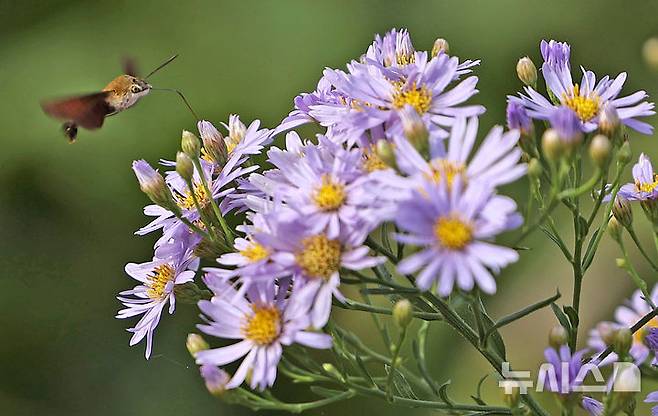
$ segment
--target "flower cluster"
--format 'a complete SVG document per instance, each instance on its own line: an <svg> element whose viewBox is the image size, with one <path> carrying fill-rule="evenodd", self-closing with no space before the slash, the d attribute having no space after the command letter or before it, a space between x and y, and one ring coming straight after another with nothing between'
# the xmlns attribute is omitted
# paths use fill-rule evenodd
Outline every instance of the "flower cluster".
<svg viewBox="0 0 658 416"><path fill-rule="evenodd" d="M593 258L611 212L631 231L628 209L620 201L639 201L655 225L658 221L658 178L645 154L633 169L634 183L621 186L621 170L630 161L629 144L622 139L625 126L650 135L651 125L637 119L654 113L643 91L620 97L626 74L596 81L593 73L584 69L581 83L572 82L569 44L553 41L541 43L546 96L538 92L536 67L528 57L519 61L518 76L526 85L523 93L508 97L507 130L499 125L479 135L479 118L485 107L469 102L476 93L478 78L471 73L480 62L450 56L447 41L438 38L431 51L416 50L407 31L394 29L374 40L361 57L348 63L345 69L325 69L315 91L296 96L293 110L275 129L261 129L258 120L247 126L232 114L222 133L208 120L197 123L200 138L185 130L175 161L162 160L164 177L142 159L132 165L141 188L153 202L143 212L154 219L135 233L141 236L159 231L152 262L126 265L126 272L141 284L118 295L124 306L117 318L142 317L132 331L131 345L147 338L146 357L151 355L154 332L166 304L173 314L176 302L197 304L201 314L200 332L220 340L212 347L199 335L191 335L187 344L210 391L254 408L302 411L361 393L409 404L418 399L409 386L400 388L401 380L424 388L445 402L424 401L450 411L499 413L478 399L478 406L451 404L428 376L422 351L415 351L424 380L404 369L400 351L413 318L444 321L460 333L492 363L506 355L497 328L552 303L562 326L559 343L544 351L548 362L563 370L556 377L570 389L560 392L564 415L576 404L595 415L629 403L618 398L603 402L576 393L581 382L572 378L581 368L584 351L576 352L581 281ZM560 294L493 324L481 296L498 292L497 274L520 258L520 241L541 226L574 267L574 303L561 309L554 304ZM599 355L598 366L631 358L643 364L658 345L653 320L626 342L611 342L654 308L658 293L648 299L645 287L608 323L591 333L590 345ZM392 316L399 330L398 342L375 320L389 350L390 358L375 353L333 319L336 309L352 309ZM340 388L321 401L288 406L264 391L274 384L279 373L298 382L335 383ZM564 204L574 216L575 250L570 253L551 217L551 211ZM530 199L523 218L515 200L500 193L500 188L528 176ZM330 348L341 369L326 361L321 366L297 350ZM543 414L532 398L508 402L513 414ZM586 147L596 168L592 177L583 181L583 151ZM293 129L310 122L322 131L307 139ZM594 194L594 211L583 215L580 197ZM392 310L372 304L370 294L382 295L394 304ZM364 358L383 365L384 375L372 376ZM521 228L521 234L512 244L500 235ZM607 176L614 160L620 173L610 185ZM627 262L622 264L640 287L642 280ZM601 207L608 211L600 227L594 224ZM347 285L360 285L362 301L358 300ZM530 222L534 201L540 212ZM537 141L542 125L544 120L549 126Z"/></svg>

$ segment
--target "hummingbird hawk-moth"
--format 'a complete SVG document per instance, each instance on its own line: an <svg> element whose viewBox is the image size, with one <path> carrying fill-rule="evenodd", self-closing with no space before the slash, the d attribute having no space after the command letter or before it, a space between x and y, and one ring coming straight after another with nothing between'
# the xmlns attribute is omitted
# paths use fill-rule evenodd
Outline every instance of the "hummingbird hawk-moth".
<svg viewBox="0 0 658 416"><path fill-rule="evenodd" d="M63 98L42 102L42 108L45 113L64 122L62 127L65 135L71 143L75 141L79 127L91 130L101 128L106 117L117 114L135 105L139 100L150 92L153 88L147 81L150 76L174 60L178 55L174 55L156 68L143 78L138 77L134 62L130 60L124 60L124 74L115 78L103 88L100 92ZM187 102L180 92L176 90L169 90L177 92L181 96L188 106Z"/></svg>

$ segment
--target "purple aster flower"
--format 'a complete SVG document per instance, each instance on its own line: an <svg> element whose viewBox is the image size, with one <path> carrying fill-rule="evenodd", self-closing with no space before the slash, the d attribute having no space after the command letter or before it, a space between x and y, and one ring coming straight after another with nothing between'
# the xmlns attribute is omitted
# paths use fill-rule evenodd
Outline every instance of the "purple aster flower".
<svg viewBox="0 0 658 416"><path fill-rule="evenodd" d="M584 349L573 354L568 345L563 345L557 350L552 347L545 348L544 355L549 365L550 363L556 375L555 384L549 377L548 387L549 391L565 396L574 393L574 388L581 385L586 374L579 374L583 365L583 358L588 351Z"/></svg>
<svg viewBox="0 0 658 416"><path fill-rule="evenodd" d="M630 299L626 301L624 305L617 307L615 314L615 318L616 322L605 322L614 329L625 328L630 328L635 324L645 315L651 311L651 307L644 299L640 290L636 290ZM649 358L654 366L658 361L655 354L652 354L652 350L647 344L647 336L650 330L658 327L658 318L654 318L642 328L634 333L632 345L630 349L630 354L637 365L645 363ZM604 351L607 347L598 328L590 331L588 343L589 347L598 352ZM601 365L606 365L618 361L616 353L612 353L601 362ZM651 292L652 301L658 304L658 285L656 285Z"/></svg>
<svg viewBox="0 0 658 416"><path fill-rule="evenodd" d="M569 63L570 48L568 44L552 41L548 42L542 41L540 48L545 61L542 67L542 72L547 88L553 96L557 104L546 98L530 87L525 87L525 94L519 94L520 97L508 97L510 101L516 102L524 106L532 118L547 120L552 116L555 107L566 106L572 109L579 118L581 131L590 132L597 129L602 107L608 105L615 109L620 122L633 129L644 134L651 134L653 129L651 125L637 120L637 118L655 114L654 104L643 100L648 96L645 91L639 91L627 96L618 98L626 78L626 72L620 73L615 79L605 76L597 84L594 72L583 69L583 76L580 85L573 82Z"/></svg>
<svg viewBox="0 0 658 416"><path fill-rule="evenodd" d="M318 85L315 92L301 94L294 99L295 109L275 130L275 134L309 122L318 122L335 133L334 138L347 140L351 146L359 137L358 130L374 129L376 137L383 137L382 122L367 112L354 111L361 110L370 103L352 95L347 91L337 86L340 80L348 81L348 77L358 74L365 74L365 81L369 83L368 74L374 71L380 75L373 82L381 82L381 77L390 80L401 89L405 80L418 77L418 73L433 65L437 57L430 58L426 51L416 51L411 41L408 31L404 29L398 30L394 28L383 36L376 35L375 40L358 62L353 60L348 66L349 75L341 71L326 70ZM454 71L450 69L450 79L445 83L458 80L460 76L471 72L471 68L478 65L480 61L467 60L456 64ZM459 92L455 91L442 99L447 100L455 99ZM421 95L406 88L407 95ZM440 124L446 116L451 116L445 113L442 117L436 117ZM446 54L441 52L442 62L447 60ZM481 113L484 109L478 106L474 111ZM476 80L469 80L474 85ZM445 109L446 113L454 110ZM469 96L475 93L474 88ZM431 70L436 74L437 70ZM437 104L435 111L439 108Z"/></svg>
<svg viewBox="0 0 658 416"><path fill-rule="evenodd" d="M403 137L396 137L394 141L396 148L396 158L399 169L414 180L421 183L429 179L435 182L446 181L449 187L458 176L464 183L470 183L474 181L482 181L494 187L512 182L524 175L526 171L526 164L519 163L522 151L516 145L519 139L519 130L504 132L502 127L496 126L487 134L478 150L471 156L475 143L478 130L478 119L474 117L468 120L461 118L457 119L451 131L446 152L443 143L438 143L430 138L430 161L425 160L415 148Z"/></svg>
<svg viewBox="0 0 658 416"><path fill-rule="evenodd" d="M658 391L655 391L648 394L644 401L646 403L658 403ZM658 405L652 407L652 416L658 416Z"/></svg>
<svg viewBox="0 0 658 416"><path fill-rule="evenodd" d="M574 111L570 108L566 106L560 106L554 110L552 114L549 118L550 125L556 132L561 140L566 143L570 143L574 144L578 142L582 139L581 124L580 120Z"/></svg>
<svg viewBox="0 0 658 416"><path fill-rule="evenodd" d="M643 153L639 157L638 162L634 165L632 170L634 182L623 185L619 190L619 194L629 200L643 201L650 200L658 200L658 174L654 171L650 158Z"/></svg>
<svg viewBox="0 0 658 416"><path fill-rule="evenodd" d="M282 267L272 259L273 249L264 241L260 241L258 235L271 232L267 217L260 213L251 212L247 216L251 223L236 227L237 231L244 233L246 238L239 237L235 239L234 244L235 252L223 254L217 261L221 265L231 269L219 269L209 268L203 269L223 279L238 278L239 283L243 284L244 290L254 281L272 281L281 275Z"/></svg>
<svg viewBox="0 0 658 416"><path fill-rule="evenodd" d="M546 378L548 385L548 390L553 392L563 397L568 400L569 396L575 396L578 400L579 405L592 416L603 416L604 404L588 396L580 396L581 386L588 373L589 368L584 368L583 359L588 350L580 350L573 354L567 345L563 345L558 349L551 347L545 349L544 354L547 363L550 364L555 373L555 377L553 380L550 374L543 374Z"/></svg>
<svg viewBox="0 0 658 416"><path fill-rule="evenodd" d="M311 108L310 114L324 126L333 126L340 131L345 131L358 135L376 127L384 127L385 133L388 137L401 133L401 125L398 111L407 105L411 105L423 118L429 129L446 138L447 133L444 128L452 125L455 117L467 117L482 114L485 108L477 105L459 107L479 91L475 88L478 79L474 76L468 77L450 89L449 84L457 77L458 59L444 54L440 54L424 65L411 65L406 74L391 78L391 74L376 67L355 63L349 66L350 72L346 73L336 70L325 70L325 76L339 93L349 98L349 109L342 108L338 111L332 106L319 105Z"/></svg>
<svg viewBox="0 0 658 416"><path fill-rule="evenodd" d="M305 219L310 231L317 234L323 232L331 239L335 239L342 233L357 233L363 236L379 225L383 218L376 213L381 203L376 191L369 189L377 184L362 169L363 152L357 149L348 150L323 136L319 136L319 146L306 146L303 156L274 148L268 154L270 162L278 168L277 179L279 183L271 196L278 199Z"/></svg>
<svg viewBox="0 0 658 416"><path fill-rule="evenodd" d="M132 289L120 292L117 299L126 307L118 312L116 318L122 319L143 315L137 324L127 331L134 333L129 343L132 346L138 343L146 336L146 359L150 357L152 349L153 335L158 324L164 307L169 303L169 313L173 314L175 310L175 286L191 282L194 278L199 262L198 258L194 257L190 249L179 243L170 243L157 248L153 261L139 264L129 263L125 266L125 270L128 275L141 283Z"/></svg>
<svg viewBox="0 0 658 416"><path fill-rule="evenodd" d="M491 188L482 183L474 182L465 187L461 177L455 177L451 187L447 187L446 180L437 184L428 180L421 189L413 191L411 197L399 203L395 221L400 230L406 233L395 236L400 242L423 247L419 251L403 259L398 266L398 271L403 274L418 273L415 284L422 290L429 290L436 281L439 296L448 296L455 286L469 292L476 284L484 293L495 294L496 286L492 273L498 273L502 267L518 260L518 253L513 249L495 245L489 242L495 235L520 225L520 217L516 212L516 204L511 199L493 194Z"/></svg>
<svg viewBox="0 0 658 416"><path fill-rule="evenodd" d="M406 75L412 66L422 66L427 64L428 60L428 53L425 51L416 51L413 45L410 35L406 29L399 29L394 28L382 36L376 35L373 42L361 59L361 63L374 65L395 76L400 75ZM461 75L471 72L472 67L478 65L480 61L474 61L468 60L460 64L456 76L455 80Z"/></svg>
<svg viewBox="0 0 658 416"><path fill-rule="evenodd" d="M326 233L314 231L314 227L308 225L303 218L287 215L279 210L266 215L269 221L270 232L254 231L254 237L272 250L271 258L283 268L285 274L293 276L295 286L293 291L298 301L311 305L310 315L311 323L315 328L322 328L329 319L333 295L339 300L344 299L339 290L341 269L358 270L373 267L383 262L383 258L369 257L369 247L362 245L363 238L354 234L342 233L335 238L329 238Z"/></svg>
<svg viewBox="0 0 658 416"><path fill-rule="evenodd" d="M197 327L206 334L225 339L241 340L229 346L201 351L196 354L196 363L202 365L223 366L244 357L240 365L229 382L225 385L227 389L236 388L242 384L250 372L250 388L262 390L273 385L276 377L278 363L281 357L283 347L295 343L314 348L326 349L332 346L331 336L322 333L307 331L310 324L308 305L285 298L289 287L270 284L251 285L244 296L237 296L235 289L229 284L221 280L206 282L215 294L210 301L200 301L199 306L207 323ZM205 279L213 279L209 275Z"/></svg>
<svg viewBox="0 0 658 416"><path fill-rule="evenodd" d="M533 130L533 123L524 106L515 101L508 101L506 112L506 118L508 129L513 130L519 130L522 135L527 135Z"/></svg>

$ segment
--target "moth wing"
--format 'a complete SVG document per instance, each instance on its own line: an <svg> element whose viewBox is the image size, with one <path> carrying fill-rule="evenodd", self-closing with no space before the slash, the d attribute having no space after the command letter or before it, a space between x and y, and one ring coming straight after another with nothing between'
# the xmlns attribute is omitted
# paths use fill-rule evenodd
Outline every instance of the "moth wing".
<svg viewBox="0 0 658 416"><path fill-rule="evenodd" d="M87 129L96 129L102 126L105 116L110 114L115 110L105 101L110 92L100 92L91 94L47 101L42 103L42 108L44 112L52 117L66 121L71 121L80 126Z"/></svg>
<svg viewBox="0 0 658 416"><path fill-rule="evenodd" d="M134 77L139 77L139 72L136 60L132 57L128 56L126 56L122 58L122 63L123 73Z"/></svg>

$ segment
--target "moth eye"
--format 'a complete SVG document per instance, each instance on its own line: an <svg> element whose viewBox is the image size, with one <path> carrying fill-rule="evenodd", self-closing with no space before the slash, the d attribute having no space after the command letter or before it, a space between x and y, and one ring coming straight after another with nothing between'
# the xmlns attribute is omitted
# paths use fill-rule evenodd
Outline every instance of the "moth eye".
<svg viewBox="0 0 658 416"><path fill-rule="evenodd" d="M132 85L130 89L132 93L138 93L142 90L141 89L139 86L135 85Z"/></svg>

